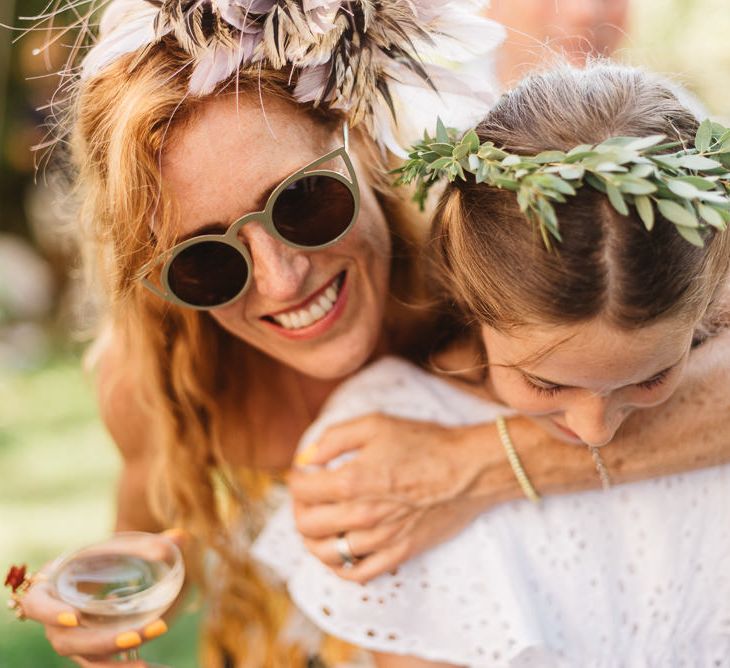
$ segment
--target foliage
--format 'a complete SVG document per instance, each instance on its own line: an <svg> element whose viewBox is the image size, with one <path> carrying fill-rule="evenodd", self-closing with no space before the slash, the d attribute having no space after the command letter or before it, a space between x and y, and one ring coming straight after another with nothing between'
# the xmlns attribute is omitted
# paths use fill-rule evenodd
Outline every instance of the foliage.
<svg viewBox="0 0 730 668"><path fill-rule="evenodd" d="M537 225L547 247L551 247L551 238L560 241L559 224L553 203L565 203L580 188L587 185L605 194L614 208L622 215L629 215L629 207L634 207L648 231L654 226L655 211L674 224L681 235L691 243L702 246L704 232L710 228L725 230L730 218L730 129L706 119L700 126L693 147L683 147L677 142L665 143L662 135L643 137L613 137L595 145L579 145L566 152L551 150L530 156L512 154L488 141L481 143L473 128L460 137L455 129L445 127L439 118L434 137L425 132L423 140L413 146L407 161L393 172L399 175L396 184L416 183L414 198L423 209L429 189L444 177L450 182L472 175L477 183L515 192L520 209L531 223Z"/></svg>

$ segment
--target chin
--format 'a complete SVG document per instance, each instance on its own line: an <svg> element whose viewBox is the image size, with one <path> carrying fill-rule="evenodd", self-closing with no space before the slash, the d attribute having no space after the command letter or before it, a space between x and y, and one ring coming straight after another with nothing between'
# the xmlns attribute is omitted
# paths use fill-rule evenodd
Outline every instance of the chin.
<svg viewBox="0 0 730 668"><path fill-rule="evenodd" d="M377 340L365 340L361 339L354 342L334 341L319 353L293 359L290 365L305 375L322 380L334 380L343 379L357 372L368 362L375 352Z"/></svg>

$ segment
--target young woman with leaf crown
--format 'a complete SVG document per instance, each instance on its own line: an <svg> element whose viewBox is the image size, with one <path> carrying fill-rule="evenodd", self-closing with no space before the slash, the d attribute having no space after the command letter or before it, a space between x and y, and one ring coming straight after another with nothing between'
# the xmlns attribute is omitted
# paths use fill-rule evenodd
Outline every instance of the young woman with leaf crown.
<svg viewBox="0 0 730 668"><path fill-rule="evenodd" d="M287 504L274 515L253 547L253 553L280 573L296 603L327 632L376 652L378 666L568 667L634 665L723 665L730 653L730 569L726 557L730 544L721 509L730 501L729 465L611 488L613 438L630 415L640 422L648 409L666 409L692 358L704 355L730 325L730 172L730 130L708 120L700 125L663 84L638 70L598 62L581 71L566 66L529 78L502 98L477 128L459 138L440 123L435 137L424 136L400 171L404 182L418 181L418 197L442 177L450 181L438 205L431 234L432 270L446 309L458 304L466 326L434 360L435 376L401 359L386 356L338 387L304 437L303 447L335 423L375 411L454 426L493 420L528 499L502 505L478 517L452 539L362 586L340 578L307 552ZM528 463L523 467L509 434L514 413L526 415L549 436L565 442L553 465L567 471L588 445L604 489L541 499ZM334 550L328 561L331 568L339 564Z"/></svg>
<svg viewBox="0 0 730 668"><path fill-rule="evenodd" d="M431 54L460 61L497 43L500 30L470 13L471 3L235 0L177 1L113 0L105 5L98 38L64 80L69 105L56 138L69 146L79 202L78 231L106 299L106 325L96 346L102 414L123 458L117 528L151 530L180 525L189 531L198 555L205 549L210 649L204 665L266 666L300 665L315 649L294 635L285 600L263 581L246 555L273 486L290 465L297 440L336 385L383 352L425 360L440 319L423 308L423 284L418 275L419 216L392 191L381 167L385 148L400 152L396 129L410 137L409 112L434 113L441 107L483 109L482 86L428 62ZM346 531L364 542L350 549L364 558L347 576L367 580L444 539L478 512L521 494L492 424L450 430L424 422L370 416L328 432L306 456L315 465L346 449L357 449L356 457L337 471L293 472L287 480L298 501L299 526L314 552L326 559ZM722 406L683 406L681 400L717 386L710 375L697 373L684 383L671 420L656 419L627 432L618 480L700 467L710 461L720 441L714 427L728 418ZM24 614L44 623L53 646L82 665L104 666L116 649L113 635L63 625L74 616L38 582L23 599ZM525 421L515 420L511 427L543 493L597 486L590 457L576 463L573 471L556 470L549 454L562 447ZM659 446L678 439L685 423L705 439L702 450L679 443L669 459Z"/></svg>

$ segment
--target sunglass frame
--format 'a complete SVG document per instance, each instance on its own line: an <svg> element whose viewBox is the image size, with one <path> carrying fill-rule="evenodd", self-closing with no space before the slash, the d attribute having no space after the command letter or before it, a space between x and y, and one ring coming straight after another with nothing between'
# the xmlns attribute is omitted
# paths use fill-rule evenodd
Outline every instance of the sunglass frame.
<svg viewBox="0 0 730 668"><path fill-rule="evenodd" d="M357 219L360 206L360 191L354 167L348 152L348 133L345 127L345 141L343 146L328 153L291 174L274 189L268 198L262 211L248 213L232 223L224 234L207 234L195 236L176 245L145 265L139 272L139 279L144 286L160 298L177 305L197 310L209 310L225 306L239 299L249 288L253 271L253 262L248 250L238 235L244 225L255 220L260 223L269 234L286 245L300 250L317 251L324 249L340 241L350 230ZM323 244L312 246L302 245L288 240L279 233L273 222L273 207L279 195L292 183L304 177L319 175L331 177L343 183L351 193L353 198L353 215L346 227L337 237ZM178 297L171 289L168 276L173 261L181 252L194 245L211 241L231 246L242 255L248 269L246 281L237 294L224 302L210 306L192 304ZM340 173L332 170L317 170L316 167L339 157L344 161L350 180ZM147 277L160 263L164 263L160 273L160 282L162 290Z"/></svg>

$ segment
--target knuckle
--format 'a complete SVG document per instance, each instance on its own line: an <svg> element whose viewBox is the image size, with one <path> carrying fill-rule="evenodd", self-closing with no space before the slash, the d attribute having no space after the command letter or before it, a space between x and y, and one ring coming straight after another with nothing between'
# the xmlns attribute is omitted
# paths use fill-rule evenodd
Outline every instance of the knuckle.
<svg viewBox="0 0 730 668"><path fill-rule="evenodd" d="M337 493L341 499L350 499L357 495L358 483L358 479L352 467L342 467L337 474L336 483Z"/></svg>
<svg viewBox="0 0 730 668"><path fill-rule="evenodd" d="M46 631L46 636L51 646L56 653L61 656L69 656L75 652L70 651L67 640L62 635L55 631L47 628Z"/></svg>
<svg viewBox="0 0 730 668"><path fill-rule="evenodd" d="M371 504L366 504L357 508L351 515L351 520L355 528L364 529L371 529L377 526L379 518L373 505Z"/></svg>

